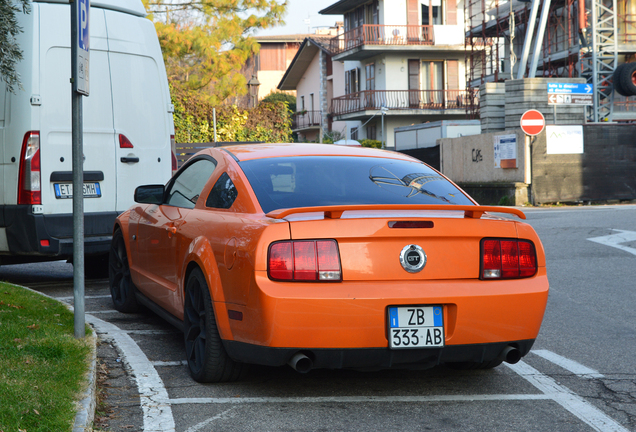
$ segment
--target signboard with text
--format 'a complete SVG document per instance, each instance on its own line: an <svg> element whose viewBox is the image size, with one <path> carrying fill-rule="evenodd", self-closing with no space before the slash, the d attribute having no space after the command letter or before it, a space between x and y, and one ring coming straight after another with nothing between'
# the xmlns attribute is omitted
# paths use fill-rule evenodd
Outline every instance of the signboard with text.
<svg viewBox="0 0 636 432"><path fill-rule="evenodd" d="M77 50L76 67L74 85L74 90L84 95L89 96L89 60L90 54L89 37L89 20L90 0L76 0L73 4L77 9L77 14L78 18L77 23L78 41Z"/></svg>
<svg viewBox="0 0 636 432"><path fill-rule="evenodd" d="M517 138L516 134L512 134L508 135L494 136L494 158L495 168L517 168Z"/></svg>
<svg viewBox="0 0 636 432"><path fill-rule="evenodd" d="M574 105L593 105L593 87L591 84L573 83L548 83L547 87L548 97L548 104L553 105L569 104Z"/></svg>

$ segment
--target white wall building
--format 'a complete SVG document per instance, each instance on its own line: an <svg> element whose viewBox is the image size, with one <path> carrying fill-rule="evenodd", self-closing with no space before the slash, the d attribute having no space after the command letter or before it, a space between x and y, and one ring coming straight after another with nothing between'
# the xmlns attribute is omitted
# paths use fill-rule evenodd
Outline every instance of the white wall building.
<svg viewBox="0 0 636 432"><path fill-rule="evenodd" d="M341 0L319 12L325 15L344 15L344 31L330 40L329 49L334 63L344 62L344 95L334 95L330 109L334 121L344 121L347 125L347 139L376 139L385 142L387 148L394 148L394 128L437 120L465 119L468 105L473 102L473 94L466 90L465 81L464 27L463 16L463 0ZM384 127L382 120L384 110Z"/></svg>

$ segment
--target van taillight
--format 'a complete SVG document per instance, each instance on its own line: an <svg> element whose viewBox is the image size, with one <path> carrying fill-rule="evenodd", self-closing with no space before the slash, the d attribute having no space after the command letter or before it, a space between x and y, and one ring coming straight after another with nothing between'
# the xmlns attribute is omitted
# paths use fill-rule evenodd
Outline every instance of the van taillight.
<svg viewBox="0 0 636 432"><path fill-rule="evenodd" d="M134 148L133 144L131 142L125 135L121 134L119 134L119 144L120 148Z"/></svg>
<svg viewBox="0 0 636 432"><path fill-rule="evenodd" d="M342 281L342 274L338 246L335 240L305 240L301 241L285 241L273 243L269 248L268 259L268 274L271 279L285 281Z"/></svg>
<svg viewBox="0 0 636 432"><path fill-rule="evenodd" d="M178 164L176 156L176 144L175 135L170 135L171 152L172 158L172 174L174 175L178 169Z"/></svg>
<svg viewBox="0 0 636 432"><path fill-rule="evenodd" d="M535 247L533 243L527 240L505 239L483 239L481 246L481 279L510 279L531 277L535 275L537 271L537 264Z"/></svg>
<svg viewBox="0 0 636 432"><path fill-rule="evenodd" d="M41 183L40 160L40 137L38 131L30 131L25 134L21 151L18 184L18 204L41 204Z"/></svg>

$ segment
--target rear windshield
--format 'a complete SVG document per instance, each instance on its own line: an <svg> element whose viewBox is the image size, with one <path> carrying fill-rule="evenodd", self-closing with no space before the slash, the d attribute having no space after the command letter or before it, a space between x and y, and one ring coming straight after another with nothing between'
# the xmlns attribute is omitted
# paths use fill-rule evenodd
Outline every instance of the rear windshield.
<svg viewBox="0 0 636 432"><path fill-rule="evenodd" d="M261 159L244 161L240 164L252 186L262 208L265 213L278 209L304 207L342 205L381 204L427 204L474 205L471 201L451 183L439 174L424 164L416 162L366 157L302 156L300 157Z"/></svg>

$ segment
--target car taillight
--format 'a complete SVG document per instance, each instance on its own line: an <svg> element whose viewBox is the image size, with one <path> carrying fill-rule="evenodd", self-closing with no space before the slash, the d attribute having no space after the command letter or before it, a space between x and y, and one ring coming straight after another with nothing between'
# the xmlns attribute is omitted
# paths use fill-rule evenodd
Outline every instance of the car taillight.
<svg viewBox="0 0 636 432"><path fill-rule="evenodd" d="M481 279L507 279L524 278L534 276L537 270L536 251L533 243L525 240L507 239L483 239L481 247Z"/></svg>
<svg viewBox="0 0 636 432"><path fill-rule="evenodd" d="M172 166L172 174L174 175L178 169L178 162L176 156L176 144L175 135L170 135L171 152Z"/></svg>
<svg viewBox="0 0 636 432"><path fill-rule="evenodd" d="M271 279L285 281L340 281L342 273L337 242L333 240L304 240L300 241L285 241L274 243L270 246L268 257L268 274Z"/></svg>
<svg viewBox="0 0 636 432"><path fill-rule="evenodd" d="M41 204L41 184L40 161L40 139L38 131L30 131L25 134L21 151L18 184L18 204Z"/></svg>

